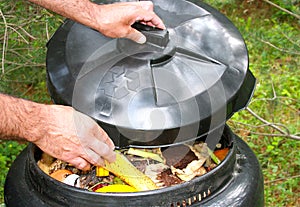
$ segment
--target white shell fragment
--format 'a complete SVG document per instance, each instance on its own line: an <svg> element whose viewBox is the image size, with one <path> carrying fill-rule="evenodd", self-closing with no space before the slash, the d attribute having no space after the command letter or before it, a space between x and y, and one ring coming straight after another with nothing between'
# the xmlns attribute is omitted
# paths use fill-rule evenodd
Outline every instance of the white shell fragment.
<svg viewBox="0 0 300 207"><path fill-rule="evenodd" d="M63 183L73 186L77 187L81 187L80 186L79 178L80 176L76 174L72 174L68 176L63 180Z"/></svg>

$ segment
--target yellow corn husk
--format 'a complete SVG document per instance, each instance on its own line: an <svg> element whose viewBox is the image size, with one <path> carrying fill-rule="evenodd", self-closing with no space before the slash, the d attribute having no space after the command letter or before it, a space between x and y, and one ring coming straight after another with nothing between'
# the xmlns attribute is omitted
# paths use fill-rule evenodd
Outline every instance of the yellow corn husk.
<svg viewBox="0 0 300 207"><path fill-rule="evenodd" d="M103 168L104 167L97 166L96 169L96 176L100 177L104 177L109 176L109 171Z"/></svg>
<svg viewBox="0 0 300 207"><path fill-rule="evenodd" d="M135 188L139 191L153 190L158 188L154 182L147 176L140 171L134 166L132 164L126 157L119 152L116 152L116 158L115 162L110 163L107 161L105 161L105 165L104 168L117 176L125 182Z"/></svg>
<svg viewBox="0 0 300 207"><path fill-rule="evenodd" d="M129 149L127 152L128 154L138 156L145 158L149 158L157 161L163 163L165 163L165 160L158 154L150 152L145 151L140 149L130 148Z"/></svg>

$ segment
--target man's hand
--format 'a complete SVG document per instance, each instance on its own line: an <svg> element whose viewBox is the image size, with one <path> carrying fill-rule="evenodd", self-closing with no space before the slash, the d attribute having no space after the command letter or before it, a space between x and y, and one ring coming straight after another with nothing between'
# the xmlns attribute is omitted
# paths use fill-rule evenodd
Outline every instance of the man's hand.
<svg viewBox="0 0 300 207"><path fill-rule="evenodd" d="M165 29L165 26L160 18L153 12L153 3L149 1L128 2L100 5L94 3L89 0L55 0L57 1L49 0L28 0L34 3L38 4L63 16L71 19L92 28L97 30L106 36L114 38L128 38L141 44L145 42L146 40L145 36L130 26L137 21L145 24L163 29Z"/></svg>
<svg viewBox="0 0 300 207"><path fill-rule="evenodd" d="M99 5L97 9L95 9L95 19L96 23L95 28L105 35L113 38L120 37L128 38L141 44L146 43L146 37L142 34L130 26L137 21L150 26L166 29L162 21L153 11L153 3L150 1L142 1L138 2L117 3L113 4L103 5Z"/></svg>
<svg viewBox="0 0 300 207"><path fill-rule="evenodd" d="M44 134L41 136L36 135L33 141L41 150L55 157L68 162L78 168L86 170L90 168L90 164L97 165L103 165L105 160L112 162L115 160L115 153L113 152L114 144L105 132L94 120L70 107L55 105L48 105L47 108L46 117L39 117L46 120L40 122L38 128L44 128Z"/></svg>
<svg viewBox="0 0 300 207"><path fill-rule="evenodd" d="M0 93L0 138L5 139L26 140L34 143L43 151L54 157L68 162L78 168L85 170L89 169L90 164L97 165L103 165L105 160L112 162L115 160L114 145L108 136L93 119L75 110L71 107L65 106L40 104L22 99L11 97Z"/></svg>

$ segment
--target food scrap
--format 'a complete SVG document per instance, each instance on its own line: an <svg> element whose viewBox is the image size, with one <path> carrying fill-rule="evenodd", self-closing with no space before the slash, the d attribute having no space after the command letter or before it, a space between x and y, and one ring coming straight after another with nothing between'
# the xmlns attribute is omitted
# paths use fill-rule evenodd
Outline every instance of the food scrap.
<svg viewBox="0 0 300 207"><path fill-rule="evenodd" d="M106 162L104 166L94 166L88 171L82 171L67 163L43 153L40 160L37 163L41 170L53 178L59 181L72 186L95 192L104 193L133 192L152 190L176 185L191 180L204 174L216 167L219 163L223 161L229 152L229 148L224 147L213 152L207 147L206 143L200 142L191 145L181 145L164 148L146 149L140 149L132 148L116 151L116 161L112 163Z"/></svg>

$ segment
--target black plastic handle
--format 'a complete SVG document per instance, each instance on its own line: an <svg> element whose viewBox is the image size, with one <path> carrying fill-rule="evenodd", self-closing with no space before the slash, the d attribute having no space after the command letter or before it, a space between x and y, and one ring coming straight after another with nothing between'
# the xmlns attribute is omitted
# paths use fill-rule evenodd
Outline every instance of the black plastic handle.
<svg viewBox="0 0 300 207"><path fill-rule="evenodd" d="M169 34L167 30L163 30L158 28L149 26L138 22L137 22L132 25L132 27L135 29L139 31L146 36L147 40L147 42L161 47L165 47L168 44L169 40Z"/></svg>

